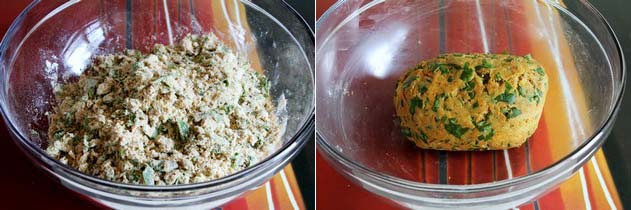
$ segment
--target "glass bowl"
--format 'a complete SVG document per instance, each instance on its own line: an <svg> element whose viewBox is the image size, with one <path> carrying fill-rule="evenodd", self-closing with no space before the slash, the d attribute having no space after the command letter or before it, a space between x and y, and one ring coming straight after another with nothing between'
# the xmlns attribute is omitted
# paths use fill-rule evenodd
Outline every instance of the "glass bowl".
<svg viewBox="0 0 631 210"><path fill-rule="evenodd" d="M169 208L186 207L211 208L225 203L263 184L286 165L301 150L314 128L314 75L313 71L314 39L313 33L289 5L268 2L196 0L186 1L76 1L52 0L48 1L35 1L22 12L10 27L0 46L0 108L6 124L16 144L41 168L65 186L98 202L113 208L140 207L150 208L163 207ZM148 52L155 43L168 44L175 42L188 33L199 34L213 32L225 43L249 59L255 69L263 71L270 80L272 100L277 103L283 98L287 99L286 110L286 127L281 148L265 160L240 172L212 181L192 184L168 186L146 186L116 183L83 174L46 155L48 121L46 114L55 102L52 91L52 83L76 80L95 55L117 52L130 48Z"/></svg>
<svg viewBox="0 0 631 210"><path fill-rule="evenodd" d="M317 22L316 67L317 118L316 127L318 145L328 162L346 177L368 190L409 208L430 208L509 209L534 200L556 187L580 168L600 147L611 129L620 105L625 82L625 69L622 51L613 32L600 13L586 1L576 1L514 0L500 1L422 0L414 1L348 0L336 2ZM524 56L529 54L543 65L549 77L549 88L542 118L534 135L521 147L507 150L476 152L443 152L419 149L403 137L394 119L393 98L396 80L407 70L423 60L445 53L507 53Z"/></svg>

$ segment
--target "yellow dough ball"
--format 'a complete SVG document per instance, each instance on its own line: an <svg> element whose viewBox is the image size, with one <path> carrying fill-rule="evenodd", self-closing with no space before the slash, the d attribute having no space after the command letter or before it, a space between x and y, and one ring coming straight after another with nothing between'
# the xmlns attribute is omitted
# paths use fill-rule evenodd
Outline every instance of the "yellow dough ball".
<svg viewBox="0 0 631 210"><path fill-rule="evenodd" d="M517 147L523 144L536 130L543 108L548 87L548 78L542 66L529 56L516 56L504 54L444 54L436 58L424 61L403 75L397 83L394 101L396 112L403 135L415 143L419 148L458 151L477 150L496 150Z"/></svg>

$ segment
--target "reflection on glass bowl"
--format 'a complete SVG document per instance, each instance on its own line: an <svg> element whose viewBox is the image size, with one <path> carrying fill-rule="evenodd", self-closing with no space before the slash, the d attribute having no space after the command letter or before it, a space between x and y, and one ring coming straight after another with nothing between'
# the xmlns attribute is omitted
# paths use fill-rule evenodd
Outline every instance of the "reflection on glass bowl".
<svg viewBox="0 0 631 210"><path fill-rule="evenodd" d="M304 145L310 132L314 129L313 35L305 24L293 10L267 2L192 0L176 4L171 1L159 3L148 1L53 1L35 1L22 12L10 27L0 46L1 73L0 82L0 105L3 117L14 140L37 165L65 186L97 202L114 208L137 207L153 208L160 207L188 207L211 208L225 203L261 185L287 164ZM172 44L188 33L201 34L213 32L225 43L248 59L255 69L262 70L270 80L272 99L277 102L286 97L287 125L282 139L283 143L278 151L259 163L235 174L216 180L195 184L164 186L146 186L116 183L83 174L46 155L48 120L46 114L54 104L53 87L57 82L75 81L95 55L120 52L128 47L146 52L156 43Z"/></svg>

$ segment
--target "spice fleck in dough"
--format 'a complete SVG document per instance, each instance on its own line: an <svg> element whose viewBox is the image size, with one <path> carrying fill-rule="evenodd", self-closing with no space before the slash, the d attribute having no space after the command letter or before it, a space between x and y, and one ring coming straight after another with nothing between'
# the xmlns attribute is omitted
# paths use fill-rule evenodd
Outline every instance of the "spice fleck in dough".
<svg viewBox="0 0 631 210"><path fill-rule="evenodd" d="M137 51L129 50L122 54L98 56L91 67L82 74L77 82L69 83L56 90L57 105L49 117L50 121L48 154L66 164L82 172L116 182L152 185L168 185L201 182L219 178L234 173L252 165L265 158L278 147L280 129L269 94L270 83L264 75L255 71L246 60L238 56L212 35L187 35L176 47L156 45L152 53L144 55Z"/></svg>
<svg viewBox="0 0 631 210"><path fill-rule="evenodd" d="M406 73L397 83L394 104L403 134L420 148L457 151L470 150L496 150L517 147L523 144L536 130L542 111L548 89L548 78L540 64L529 56L522 56L486 54L445 54L433 59L424 61Z"/></svg>

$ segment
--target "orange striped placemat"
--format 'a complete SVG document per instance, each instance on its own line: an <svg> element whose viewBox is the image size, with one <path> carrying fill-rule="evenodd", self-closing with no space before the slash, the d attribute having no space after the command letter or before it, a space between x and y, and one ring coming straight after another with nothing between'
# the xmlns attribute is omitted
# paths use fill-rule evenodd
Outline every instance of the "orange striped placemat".
<svg viewBox="0 0 631 210"><path fill-rule="evenodd" d="M574 210L587 209L623 209L613 181L611 177L607 163L603 154L602 150L599 150L591 160L576 174L564 183L558 188L550 192L536 201L519 207L517 209L570 209ZM369 192L351 182L336 171L328 164L321 154L317 153L316 165L317 188L316 205L318 209L399 209L404 208L393 202Z"/></svg>
<svg viewBox="0 0 631 210"><path fill-rule="evenodd" d="M233 210L249 209L264 210L272 210L276 209L285 210L290 210L305 209L305 206L302 197L292 166L288 165L269 181L255 191L250 192L243 197L229 203L218 209Z"/></svg>

